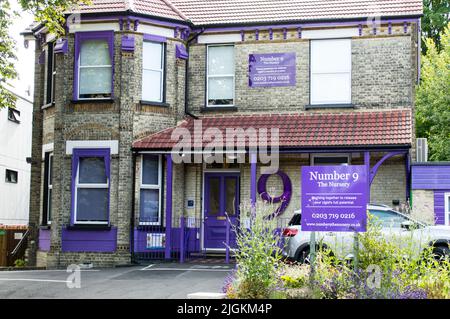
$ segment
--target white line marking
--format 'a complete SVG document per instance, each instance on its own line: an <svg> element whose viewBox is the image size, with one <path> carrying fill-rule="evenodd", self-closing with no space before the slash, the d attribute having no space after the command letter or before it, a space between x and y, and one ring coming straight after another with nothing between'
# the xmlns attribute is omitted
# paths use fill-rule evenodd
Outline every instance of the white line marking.
<svg viewBox="0 0 450 319"><path fill-rule="evenodd" d="M154 268L150 269L142 269L140 270L151 271L188 271L207 272L229 272L233 269L205 269L187 268Z"/></svg>
<svg viewBox="0 0 450 319"><path fill-rule="evenodd" d="M24 273L42 273L61 272L67 272L67 270L18 270L16 271L0 271L0 276L4 273L8 274L12 274L19 273L17 274ZM80 269L81 272L98 272L101 270L86 270Z"/></svg>
<svg viewBox="0 0 450 319"><path fill-rule="evenodd" d="M54 280L40 279L36 279L18 278L0 278L0 281L23 281L40 282L45 282L62 283L70 283L73 281L61 280Z"/></svg>
<svg viewBox="0 0 450 319"><path fill-rule="evenodd" d="M154 264L151 264L147 266L139 270L142 270L140 271L145 270L150 270L148 269L154 266Z"/></svg>

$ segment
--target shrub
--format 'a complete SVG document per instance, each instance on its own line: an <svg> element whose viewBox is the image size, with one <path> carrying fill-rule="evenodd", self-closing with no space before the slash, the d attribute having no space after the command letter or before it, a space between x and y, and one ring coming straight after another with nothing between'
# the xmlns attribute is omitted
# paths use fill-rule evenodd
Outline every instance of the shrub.
<svg viewBox="0 0 450 319"><path fill-rule="evenodd" d="M26 266L26 261L22 259L17 259L16 261L15 259L14 266L17 268L22 268Z"/></svg>

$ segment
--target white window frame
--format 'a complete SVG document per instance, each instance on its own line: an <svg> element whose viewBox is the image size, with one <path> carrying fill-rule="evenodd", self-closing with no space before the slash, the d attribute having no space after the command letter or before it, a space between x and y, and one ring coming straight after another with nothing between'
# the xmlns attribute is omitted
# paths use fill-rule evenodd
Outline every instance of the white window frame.
<svg viewBox="0 0 450 319"><path fill-rule="evenodd" d="M49 158L47 176L47 202L47 208L46 206L47 212L46 211L47 221L47 225L51 225L52 222L50 218L48 217L50 216L49 211L51 204L50 190L53 190L53 186L50 177L52 175L53 163L53 152L49 152Z"/></svg>
<svg viewBox="0 0 450 319"><path fill-rule="evenodd" d="M444 205L445 221L445 225L450 226L450 206L449 204L450 192L446 192L445 194L444 192Z"/></svg>
<svg viewBox="0 0 450 319"><path fill-rule="evenodd" d="M145 42L152 43L160 45L161 49L161 69L146 69L145 70L143 60L144 62L144 58L143 56L142 62L142 89L141 96L143 99L144 87L144 71L149 71L158 72L161 74L160 81L160 100L153 101L143 100L149 102L154 102L163 103L165 99L164 89L165 71L165 63L166 56L165 43L146 40L142 41L145 43ZM143 55L144 55L144 49L143 51Z"/></svg>
<svg viewBox="0 0 450 319"><path fill-rule="evenodd" d="M346 105L352 103L352 61L351 42L351 38L336 38L334 39L314 39L310 40L310 98L310 105ZM349 57L350 61L349 60L350 69L346 72L313 72L313 61L312 63L313 55L313 43L321 41L339 41L341 40L348 40L350 43L350 53ZM312 88L313 82L313 74L349 74L349 97L350 97L348 101L323 101L313 102L313 95L312 97L313 92Z"/></svg>
<svg viewBox="0 0 450 319"><path fill-rule="evenodd" d="M109 223L109 216L107 221L78 221L77 218L77 198L78 190L79 188L86 189L86 188L93 189L105 189L109 190L109 181L110 183L108 176L105 176L107 180L105 184L95 184L91 183L87 184L79 183L79 176L80 172L81 160L83 158L87 158L96 157L98 156L81 156L83 157L79 157L78 161L77 170L77 174L75 179L75 183L74 206L74 223L77 224L81 224L108 225ZM106 160L105 162L105 174L106 172ZM109 212L109 208L107 208L108 210L108 214Z"/></svg>
<svg viewBox="0 0 450 319"><path fill-rule="evenodd" d="M235 46L234 44L210 44L212 45L207 45L206 68L206 104L204 104L208 107L234 107L235 105L235 98L236 100L235 94L236 88L235 84L236 78L235 73L236 75L236 71L235 62L233 66L234 72L233 74L211 75L209 73L209 58L210 54L209 51L210 47L221 47L226 46L233 47L233 54L235 58L235 54L234 50ZM209 104L209 78L226 78L228 77L232 77L233 79L233 102L232 104L222 105Z"/></svg>
<svg viewBox="0 0 450 319"><path fill-rule="evenodd" d="M316 154L311 154L311 158L310 163L311 166L315 166L315 158L320 157L342 157L342 158L346 157L347 159L347 164L340 164L343 165L350 165L351 163L351 155L346 153L322 153L324 154L318 153L314 153Z"/></svg>
<svg viewBox="0 0 450 319"><path fill-rule="evenodd" d="M81 66L81 65L82 43L85 41L80 41L80 45L78 61L78 80L77 78L78 84L77 91L78 100L108 100L112 98L113 86L113 81L111 77L110 83L111 85L111 91L110 93L111 97L97 98L90 98L92 97L86 98L81 98L80 95L80 90L81 70L83 68L105 68L109 67L111 70L112 78L114 76L113 71L113 66L112 64L108 65L104 65L86 66ZM106 41L108 47L108 49L110 44L107 40L101 39L102 41Z"/></svg>
<svg viewBox="0 0 450 319"><path fill-rule="evenodd" d="M147 154L141 154L140 167L140 178L139 201L139 225L162 225L162 195L163 191L162 184L162 155L156 155L158 158L158 184L144 184L143 181L144 165L143 167L144 157ZM141 222L141 218L140 214L141 210L141 206L142 204L140 200L141 196L141 190L145 190L149 189L150 190L159 190L159 195L158 222ZM151 154L149 155L156 156Z"/></svg>

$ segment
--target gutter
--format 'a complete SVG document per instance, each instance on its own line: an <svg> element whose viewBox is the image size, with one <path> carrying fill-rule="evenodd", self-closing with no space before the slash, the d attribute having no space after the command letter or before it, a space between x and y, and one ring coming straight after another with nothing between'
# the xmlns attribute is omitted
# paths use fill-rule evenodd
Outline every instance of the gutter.
<svg viewBox="0 0 450 319"><path fill-rule="evenodd" d="M199 32L193 37L187 41L186 46L186 50L188 55L188 59L186 60L185 67L185 105L184 110L185 108L185 114L195 119L199 118L195 115L189 112L188 106L189 78L188 74L190 55L190 51L189 53L190 47L190 43L198 38L205 30L205 28L202 28L200 32Z"/></svg>

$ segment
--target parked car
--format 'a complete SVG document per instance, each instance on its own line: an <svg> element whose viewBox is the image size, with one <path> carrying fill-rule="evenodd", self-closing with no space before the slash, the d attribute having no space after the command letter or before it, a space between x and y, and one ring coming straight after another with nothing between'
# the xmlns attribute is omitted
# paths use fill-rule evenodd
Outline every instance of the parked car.
<svg viewBox="0 0 450 319"><path fill-rule="evenodd" d="M439 259L450 256L450 226L432 226L415 220L404 214L394 210L388 206L371 204L367 206L369 214L377 217L382 227L382 233L384 237L400 246L405 245L411 242L406 238L412 238L413 248L419 255L428 245L432 245L435 256ZM294 214L287 227L283 229L282 237L285 243L282 254L285 258L302 263L308 263L310 256L310 236L311 232L305 231L301 231L301 212L297 210ZM320 243L321 247L327 247L337 258L344 259L351 259L353 255L353 241L354 237L353 233L345 232L316 232L316 243Z"/></svg>

